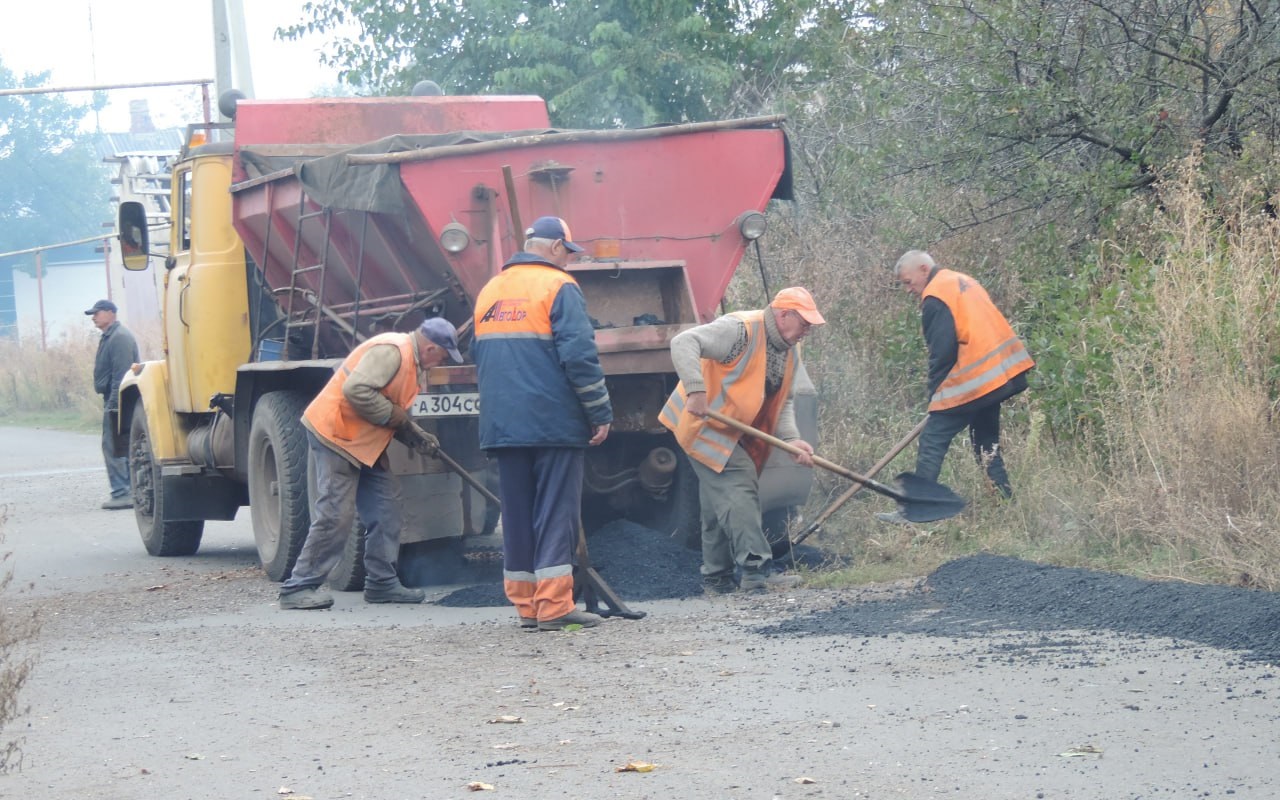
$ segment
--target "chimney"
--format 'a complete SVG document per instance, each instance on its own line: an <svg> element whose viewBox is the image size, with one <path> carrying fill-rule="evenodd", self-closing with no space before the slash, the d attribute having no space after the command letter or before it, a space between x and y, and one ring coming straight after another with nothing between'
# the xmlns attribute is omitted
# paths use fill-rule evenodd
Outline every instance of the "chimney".
<svg viewBox="0 0 1280 800"><path fill-rule="evenodd" d="M130 125L130 133L150 133L156 130L149 113L148 101L144 99L134 99L129 102L131 124Z"/></svg>

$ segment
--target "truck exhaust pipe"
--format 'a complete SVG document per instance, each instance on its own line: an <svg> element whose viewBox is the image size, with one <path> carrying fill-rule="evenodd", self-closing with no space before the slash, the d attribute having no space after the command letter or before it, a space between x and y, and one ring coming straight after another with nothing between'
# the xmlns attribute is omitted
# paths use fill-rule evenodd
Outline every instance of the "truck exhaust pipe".
<svg viewBox="0 0 1280 800"><path fill-rule="evenodd" d="M189 456L193 462L214 470L227 471L234 469L234 426L230 417L223 412L214 413L211 424L193 429L187 436L187 445Z"/></svg>

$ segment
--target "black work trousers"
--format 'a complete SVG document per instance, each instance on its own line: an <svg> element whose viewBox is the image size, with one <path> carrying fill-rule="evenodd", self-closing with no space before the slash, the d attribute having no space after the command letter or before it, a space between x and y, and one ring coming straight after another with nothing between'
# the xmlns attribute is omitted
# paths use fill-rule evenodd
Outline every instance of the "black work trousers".
<svg viewBox="0 0 1280 800"><path fill-rule="evenodd" d="M925 426L920 435L916 471L917 476L936 482L940 474L943 461L955 436L968 427L974 455L979 464L985 466L986 474L996 490L1007 499L1012 493L1008 476L999 447L1000 431L1000 402L970 412L930 413Z"/></svg>

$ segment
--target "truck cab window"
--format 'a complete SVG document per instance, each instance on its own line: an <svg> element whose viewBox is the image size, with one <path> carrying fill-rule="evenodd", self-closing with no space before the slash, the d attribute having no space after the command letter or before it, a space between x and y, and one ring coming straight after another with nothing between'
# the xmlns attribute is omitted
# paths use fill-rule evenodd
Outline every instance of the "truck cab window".
<svg viewBox="0 0 1280 800"><path fill-rule="evenodd" d="M181 174L181 184L182 190L179 200L181 204L177 218L180 222L180 249L185 252L191 249L191 213L192 191L192 171L188 169Z"/></svg>

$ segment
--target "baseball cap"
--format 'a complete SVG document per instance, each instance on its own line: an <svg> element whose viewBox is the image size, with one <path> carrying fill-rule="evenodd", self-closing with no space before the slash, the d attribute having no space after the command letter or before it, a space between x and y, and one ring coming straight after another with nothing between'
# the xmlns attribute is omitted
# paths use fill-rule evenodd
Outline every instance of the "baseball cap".
<svg viewBox="0 0 1280 800"><path fill-rule="evenodd" d="M116 313L118 310L117 306L111 301L106 299L101 299L94 303L92 307L84 312L87 315L92 315L99 311L106 311Z"/></svg>
<svg viewBox="0 0 1280 800"><path fill-rule="evenodd" d="M443 348L454 361L461 363L464 359L457 348L456 327L447 320L441 317L431 317L423 321L418 328L418 332L430 341Z"/></svg>
<svg viewBox="0 0 1280 800"><path fill-rule="evenodd" d="M787 287L778 292L771 304L775 309L787 309L796 311L799 315L812 325L820 325L825 324L825 319L818 311L814 299L807 289L800 287Z"/></svg>
<svg viewBox="0 0 1280 800"><path fill-rule="evenodd" d="M551 240L562 240L570 252L579 253L585 251L582 247L572 242L569 226L562 218L551 216L545 216L537 219L525 232L526 238L539 238Z"/></svg>

